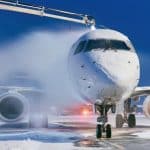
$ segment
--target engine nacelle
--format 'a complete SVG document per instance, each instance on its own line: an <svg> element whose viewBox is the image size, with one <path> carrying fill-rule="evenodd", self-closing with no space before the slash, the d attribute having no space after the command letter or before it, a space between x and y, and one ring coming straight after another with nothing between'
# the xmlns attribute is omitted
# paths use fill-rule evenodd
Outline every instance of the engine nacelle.
<svg viewBox="0 0 150 150"><path fill-rule="evenodd" d="M28 100L22 95L16 92L7 92L9 93L4 93L4 94L0 96L0 119L6 122L13 122L17 121L21 119L25 116L25 112L26 114L28 110Z"/></svg>
<svg viewBox="0 0 150 150"><path fill-rule="evenodd" d="M146 117L150 118L150 96L147 96L144 101L143 106L143 111Z"/></svg>

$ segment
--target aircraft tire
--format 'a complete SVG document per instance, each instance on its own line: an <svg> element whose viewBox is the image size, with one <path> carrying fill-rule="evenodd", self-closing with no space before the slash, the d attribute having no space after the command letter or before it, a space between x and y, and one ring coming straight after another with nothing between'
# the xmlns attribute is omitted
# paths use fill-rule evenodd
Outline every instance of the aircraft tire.
<svg viewBox="0 0 150 150"><path fill-rule="evenodd" d="M98 124L96 128L96 137L97 139L102 138L102 125Z"/></svg>
<svg viewBox="0 0 150 150"><path fill-rule="evenodd" d="M116 128L122 128L123 126L124 120L122 115L121 114L117 114L116 117Z"/></svg>
<svg viewBox="0 0 150 150"><path fill-rule="evenodd" d="M134 128L136 125L136 121L135 114L129 114L128 119L128 127L130 128Z"/></svg>
<svg viewBox="0 0 150 150"><path fill-rule="evenodd" d="M111 126L112 125L108 124L106 126L106 138L111 138L112 135Z"/></svg>

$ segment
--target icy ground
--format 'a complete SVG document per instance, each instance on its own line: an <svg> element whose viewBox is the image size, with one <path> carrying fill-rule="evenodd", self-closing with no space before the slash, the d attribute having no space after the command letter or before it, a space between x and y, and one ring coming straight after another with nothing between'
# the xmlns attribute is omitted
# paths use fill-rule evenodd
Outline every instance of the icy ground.
<svg viewBox="0 0 150 150"><path fill-rule="evenodd" d="M80 147L80 144L79 146L78 141L81 141L85 138L84 136L79 133L74 133L76 132L71 133L67 131L68 132L60 131L56 132L58 131L44 130L46 131L25 131L20 133L18 130L16 134L15 132L9 133L1 133L0 138L0 150L87 150L87 147ZM102 148L93 147L89 147L88 150L97 150ZM106 149L108 147L106 144L102 146L104 147L105 145ZM83 141L83 142L87 142L85 141Z"/></svg>
<svg viewBox="0 0 150 150"><path fill-rule="evenodd" d="M113 136L110 140L104 138L100 140L95 140L95 129L91 127L95 126L95 117L85 121L80 117L71 117L65 117L56 118L56 120L51 121L57 124L53 124L47 129L43 129L35 130L18 128L14 129L0 129L0 150L115 150L126 149L130 150L134 149L139 150L143 149L145 150L149 150L150 144L149 139L150 141L150 120L145 118L144 116L137 116L137 128L133 128L129 129L126 124L125 127L121 129L115 129L114 127L112 132ZM113 120L113 116L111 119ZM89 128L87 128L88 124Z"/></svg>
<svg viewBox="0 0 150 150"><path fill-rule="evenodd" d="M95 147L88 148L86 147L74 147L72 143L48 143L44 144L40 142L33 141L27 140L29 141L19 141L21 142L12 141L8 143L9 142L3 142L5 143L0 142L0 150L100 150L104 148L97 147L99 148ZM109 150L112 148L105 148Z"/></svg>

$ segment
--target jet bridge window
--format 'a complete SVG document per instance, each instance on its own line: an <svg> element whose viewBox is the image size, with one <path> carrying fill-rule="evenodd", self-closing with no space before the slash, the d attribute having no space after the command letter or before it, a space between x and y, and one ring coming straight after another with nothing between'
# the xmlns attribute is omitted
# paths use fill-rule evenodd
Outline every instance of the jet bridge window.
<svg viewBox="0 0 150 150"><path fill-rule="evenodd" d="M124 41L116 40L101 39L98 39L94 40L88 40L87 47L86 45L85 52L87 52L93 50L103 49L104 50L112 49L113 50L121 50L119 49L124 50L130 50L130 49L126 44Z"/></svg>
<svg viewBox="0 0 150 150"><path fill-rule="evenodd" d="M74 54L78 54L79 53L84 49L86 42L87 41L81 41L77 47Z"/></svg>

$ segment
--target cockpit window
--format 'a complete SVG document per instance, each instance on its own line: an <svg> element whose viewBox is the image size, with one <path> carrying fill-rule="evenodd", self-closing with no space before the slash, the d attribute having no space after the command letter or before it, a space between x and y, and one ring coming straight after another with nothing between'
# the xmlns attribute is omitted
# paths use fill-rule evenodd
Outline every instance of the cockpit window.
<svg viewBox="0 0 150 150"><path fill-rule="evenodd" d="M74 54L78 54L79 53L84 49L86 42L87 41L81 41L77 47Z"/></svg>
<svg viewBox="0 0 150 150"><path fill-rule="evenodd" d="M113 49L117 49L130 50L130 49L126 44L124 41L114 40L110 40L110 48Z"/></svg>
<svg viewBox="0 0 150 150"><path fill-rule="evenodd" d="M89 40L86 47L86 51L89 51L93 49L98 49L98 48L102 49L106 49L107 47L106 42L107 41L102 39L100 40Z"/></svg>
<svg viewBox="0 0 150 150"><path fill-rule="evenodd" d="M106 50L110 49L115 50L121 50L119 49L124 50L130 50L130 49L126 44L124 41L116 40L101 39L98 39L94 40L88 40L87 47L86 45L85 52L87 52L93 50L101 49Z"/></svg>

